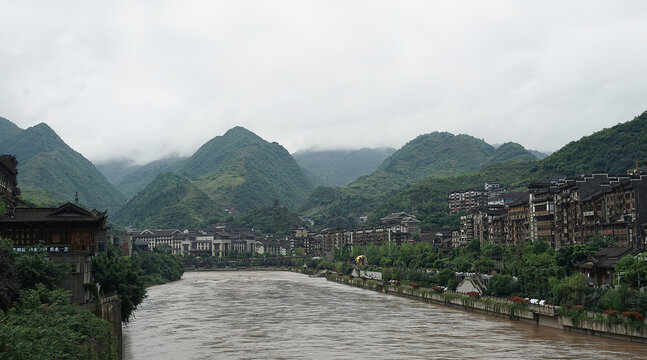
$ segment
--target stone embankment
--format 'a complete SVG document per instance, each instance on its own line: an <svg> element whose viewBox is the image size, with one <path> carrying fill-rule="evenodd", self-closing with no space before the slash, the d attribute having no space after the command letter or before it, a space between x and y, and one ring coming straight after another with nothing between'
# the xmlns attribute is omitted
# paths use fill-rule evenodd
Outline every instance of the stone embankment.
<svg viewBox="0 0 647 360"><path fill-rule="evenodd" d="M516 303L504 298L485 296L476 297L450 291L437 291L426 288L417 288L406 285L389 285L379 281L352 277L330 273L326 275L327 280L361 288L409 298L494 316L508 318L512 320L576 332L643 343L647 343L647 321L643 320L642 324L630 323L614 323L606 318L606 315L590 313L586 319L568 317L560 315L559 306Z"/></svg>

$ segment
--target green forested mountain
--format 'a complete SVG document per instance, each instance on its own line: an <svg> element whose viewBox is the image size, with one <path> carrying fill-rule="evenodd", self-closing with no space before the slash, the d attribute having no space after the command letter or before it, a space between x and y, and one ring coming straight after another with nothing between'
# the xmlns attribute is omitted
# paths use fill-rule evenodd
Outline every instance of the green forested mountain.
<svg viewBox="0 0 647 360"><path fill-rule="evenodd" d="M627 122L621 123L611 128L601 130L591 135L583 137L566 145L543 160L541 169L548 172L570 174L584 173L596 171L605 171L615 174L624 174L629 169L633 169L636 161L640 163L647 160L647 111Z"/></svg>
<svg viewBox="0 0 647 360"><path fill-rule="evenodd" d="M131 160L113 160L95 165L117 189L128 199L132 198L135 194L147 186L159 174L163 172L175 172L180 166L182 161L186 160L186 157L170 156L165 158L153 161L144 165L137 165Z"/></svg>
<svg viewBox="0 0 647 360"><path fill-rule="evenodd" d="M23 130L16 125L10 121L4 118L0 117L0 145L16 136L22 132Z"/></svg>
<svg viewBox="0 0 647 360"><path fill-rule="evenodd" d="M120 224L142 228L198 228L216 222L220 219L224 218L224 214L211 198L191 183L190 179L171 173L160 173L145 189L141 191L115 214L113 220Z"/></svg>
<svg viewBox="0 0 647 360"><path fill-rule="evenodd" d="M228 224L233 227L240 228L252 228L259 229L262 233L269 234L281 234L286 235L291 233L293 229L304 226L298 215L291 212L286 208L281 206L271 206L253 210L238 217L229 219Z"/></svg>
<svg viewBox="0 0 647 360"><path fill-rule="evenodd" d="M512 161L522 161L537 160L536 156L519 144L513 142L509 142L503 144L497 148L495 152L491 156L488 163L496 163Z"/></svg>
<svg viewBox="0 0 647 360"><path fill-rule="evenodd" d="M374 173L361 177L346 187L336 189L327 187L319 187L311 194L302 210L305 213L316 216L319 224L342 227L354 225L351 219L370 212L383 201L396 194L405 187L428 178L441 178L473 172L492 162L508 160L526 156L521 146L508 145L502 146L500 151L483 141L468 135L454 135L444 132L436 132L419 136L388 157Z"/></svg>
<svg viewBox="0 0 647 360"><path fill-rule="evenodd" d="M406 182L411 183L424 179L428 176L443 177L475 171L489 162L489 158L495 153L494 147L481 140L468 135L455 135L445 132L434 132L429 134L422 135L409 142L385 160L383 164L379 167L377 172L384 172L408 178Z"/></svg>
<svg viewBox="0 0 647 360"><path fill-rule="evenodd" d="M8 121L1 119L0 126L4 130L9 129L10 136L0 136L0 153L16 155L19 162L18 168L19 172L18 178L19 186L23 192L22 198L26 201L38 205L55 205L68 201L74 201L76 191L79 196L79 202L83 205L100 209L114 209L123 204L124 198L108 181L102 173L98 171L94 165L80 154L69 147L48 125L41 123L25 130L10 125Z"/></svg>
<svg viewBox="0 0 647 360"><path fill-rule="evenodd" d="M374 220L394 211L416 208L423 225L432 226L442 226L453 219L443 214L447 209L447 197L450 192L482 186L485 181L498 181L511 188L524 189L527 183L535 180L555 178L599 171L603 171L612 174L624 174L627 169L634 168L636 159L641 166L647 159L647 111L631 121L619 124L609 129L605 129L570 143L543 160L499 163L488 166L477 172L461 176L438 179L430 178L410 186L391 198L371 214L370 218Z"/></svg>
<svg viewBox="0 0 647 360"><path fill-rule="evenodd" d="M493 164L473 173L453 177L441 178L429 178L407 187L397 194L385 201L370 214L369 219L373 222L392 212L416 209L418 218L423 226L436 227L457 226L458 216L448 216L448 194L453 191L482 187L485 182L499 182L510 188L523 188L525 184L533 179L528 178L530 172L537 167L538 161L528 161L516 162L509 162Z"/></svg>
<svg viewBox="0 0 647 360"><path fill-rule="evenodd" d="M208 195L221 207L232 207L242 212L270 205L276 200L287 207L293 209L300 205L313 189L313 185L309 182L302 170L286 149L277 143L269 143L243 127L235 127L226 132L223 136L216 137L205 144L194 154L183 163L178 172L190 178L194 184Z"/></svg>
<svg viewBox="0 0 647 360"><path fill-rule="evenodd" d="M374 173L358 180L344 188L318 187L311 195L302 210L305 214L314 215L320 226L352 226L354 217L371 212L370 219L374 220L391 211L409 211L416 208L425 226L442 226L453 219L442 214L447 205L447 196L451 191L480 186L486 181L497 181L514 188L524 188L527 183L534 180L555 178L599 171L604 171L613 174L624 174L626 170L634 167L636 160L641 165L647 158L647 111L633 120L600 131L570 143L543 160L532 160L531 154L518 144L510 143L502 145L495 151L482 144L476 139L470 139L475 146L471 149L483 149L482 153L468 150L469 141L463 142L463 146L446 146L447 152L439 151L443 140L432 142L431 148L435 149L435 158L445 154L450 158L424 159L425 151L414 151L424 142L444 136L449 140L452 134L436 133L429 139L417 139L411 142L417 145L406 149L411 143L395 153ZM458 163L474 166L471 171L459 169L465 175L447 176L447 169ZM429 173L422 182L418 177L425 173L419 168L432 168L437 164L443 164L445 171ZM398 174L408 175L417 180L407 184ZM465 160L470 154L483 164L476 167L474 160ZM409 165L418 169L408 169ZM450 157L457 152L456 158Z"/></svg>
<svg viewBox="0 0 647 360"><path fill-rule="evenodd" d="M293 156L300 166L306 170L306 174L312 174L312 178L314 185L344 186L361 176L369 174L376 170L383 161L395 151L395 149L387 147L381 148L365 148L357 150L339 150L317 151L301 151L293 154Z"/></svg>
<svg viewBox="0 0 647 360"><path fill-rule="evenodd" d="M172 156L151 162L145 165L139 167L133 171L125 175L116 186L119 191L128 199L130 199L152 182L157 175L164 172L176 172L186 158L182 157Z"/></svg>
<svg viewBox="0 0 647 360"><path fill-rule="evenodd" d="M529 149L527 150L538 159L542 160L548 156L549 156L551 152L543 152L535 150Z"/></svg>

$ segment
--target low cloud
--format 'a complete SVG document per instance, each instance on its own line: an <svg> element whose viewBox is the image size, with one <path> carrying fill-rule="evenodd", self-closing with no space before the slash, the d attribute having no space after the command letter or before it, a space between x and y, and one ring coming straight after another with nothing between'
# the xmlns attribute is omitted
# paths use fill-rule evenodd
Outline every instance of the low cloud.
<svg viewBox="0 0 647 360"><path fill-rule="evenodd" d="M494 144L514 140L531 149L553 150L590 133L630 119L647 109L647 73L643 70L647 59L647 23L643 20L647 5L640 1L617 3L591 1L523 3L504 1L443 2L325 1L311 2L293 1L191 2L169 1L84 3L60 1L55 3L22 1L0 4L0 114L24 128L46 121L67 143L93 161L124 157L144 163L174 152L188 156L206 141L239 124L268 140L278 142L290 150L389 146L397 148L419 134L435 131L470 134Z"/></svg>

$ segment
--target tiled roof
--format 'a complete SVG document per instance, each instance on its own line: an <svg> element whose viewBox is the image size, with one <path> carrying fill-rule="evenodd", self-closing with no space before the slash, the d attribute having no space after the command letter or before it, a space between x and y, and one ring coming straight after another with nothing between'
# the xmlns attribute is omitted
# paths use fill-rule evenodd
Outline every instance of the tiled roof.
<svg viewBox="0 0 647 360"><path fill-rule="evenodd" d="M57 208L16 208L0 216L0 222L83 222L105 220L107 213L101 213L95 210L89 211L71 203L67 203Z"/></svg>
<svg viewBox="0 0 647 360"><path fill-rule="evenodd" d="M139 234L144 236L146 235L159 237L166 236L172 236L181 232L177 229L146 229Z"/></svg>

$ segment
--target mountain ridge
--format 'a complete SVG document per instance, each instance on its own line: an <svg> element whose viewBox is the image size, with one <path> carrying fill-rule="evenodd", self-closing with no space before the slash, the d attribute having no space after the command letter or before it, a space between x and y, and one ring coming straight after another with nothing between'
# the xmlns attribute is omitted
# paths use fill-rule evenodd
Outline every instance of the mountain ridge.
<svg viewBox="0 0 647 360"><path fill-rule="evenodd" d="M7 125L8 120L4 119L3 128L13 129L11 138L4 137L0 144L0 153L15 154L19 162L18 167L19 174L18 178L19 186L23 192L23 199L32 204L51 206L60 204L67 201L73 201L78 193L80 202L86 206L101 209L116 209L124 202L124 198L92 163L65 143L47 123L40 123L24 130Z"/></svg>

